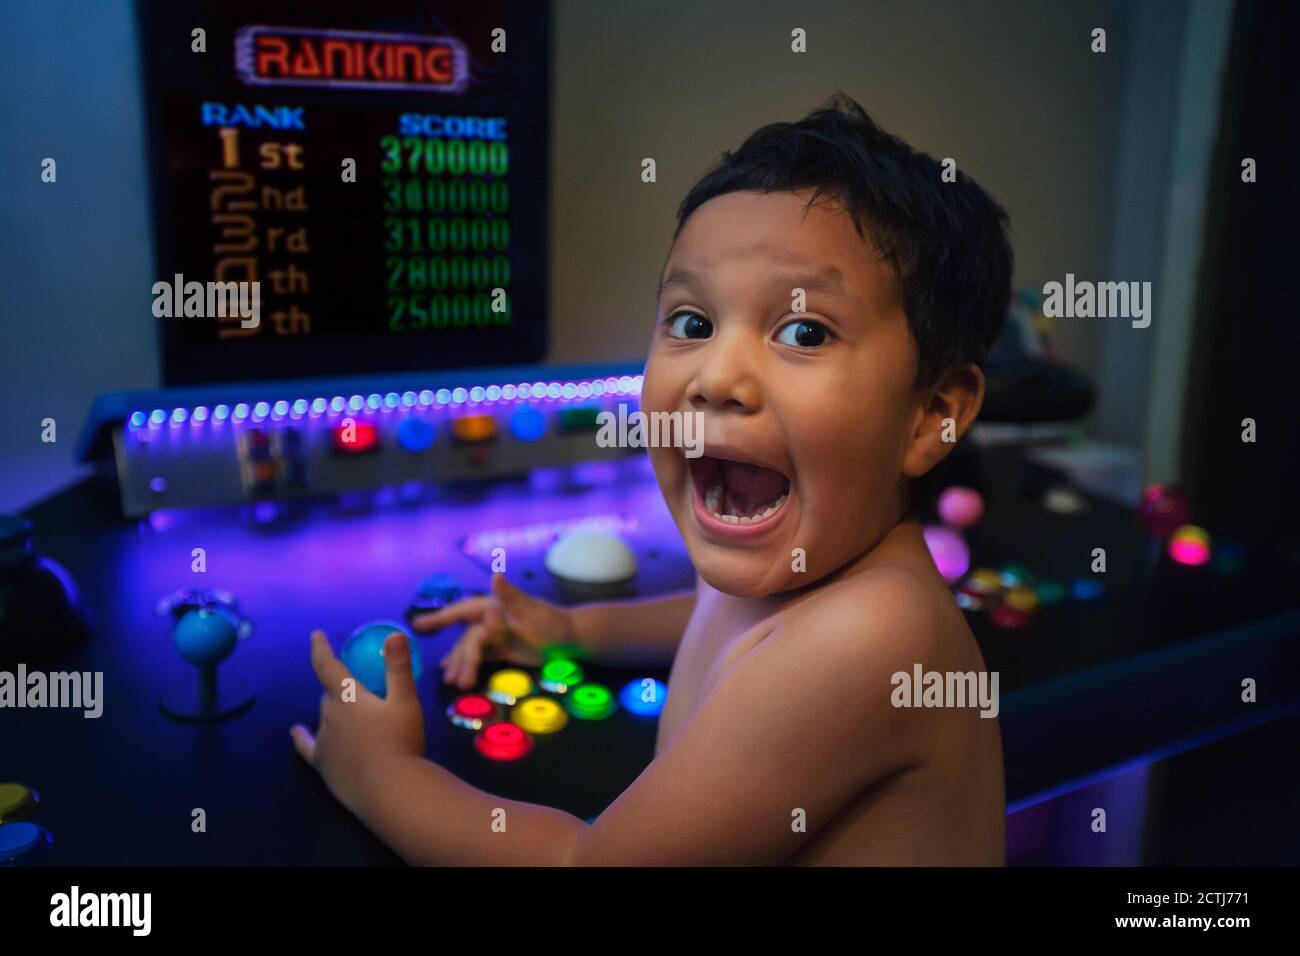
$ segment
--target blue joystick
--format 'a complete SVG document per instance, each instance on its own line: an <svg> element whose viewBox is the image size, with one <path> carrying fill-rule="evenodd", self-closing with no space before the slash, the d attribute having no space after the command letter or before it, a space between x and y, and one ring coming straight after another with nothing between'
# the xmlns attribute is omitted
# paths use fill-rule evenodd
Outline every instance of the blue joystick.
<svg viewBox="0 0 1300 956"><path fill-rule="evenodd" d="M236 623L228 612L215 608L204 608L187 611L178 621L173 632L173 641L183 659L199 668L217 664L226 659L233 651L238 640Z"/></svg>
<svg viewBox="0 0 1300 956"><path fill-rule="evenodd" d="M405 612L408 619L432 611L436 611L465 598L483 593L479 591L464 589L454 575L443 573L435 573L423 580Z"/></svg>
<svg viewBox="0 0 1300 956"><path fill-rule="evenodd" d="M216 666L230 656L239 640L250 632L250 625L238 617L231 602L196 602L176 606L177 618L172 635L173 642L182 658L198 669L198 682L184 681L169 688L162 698L161 707L166 714L178 720L197 722L214 721L239 714L250 706L254 696L251 690L238 682L227 680L218 685Z"/></svg>
<svg viewBox="0 0 1300 956"><path fill-rule="evenodd" d="M382 653L383 644L391 633L400 632L406 636L410 649L413 675L417 681L423 672L422 655L410 632L403 625L390 621L374 621L357 627L344 643L340 651L339 658L360 683L377 696L382 697L386 695L385 666Z"/></svg>

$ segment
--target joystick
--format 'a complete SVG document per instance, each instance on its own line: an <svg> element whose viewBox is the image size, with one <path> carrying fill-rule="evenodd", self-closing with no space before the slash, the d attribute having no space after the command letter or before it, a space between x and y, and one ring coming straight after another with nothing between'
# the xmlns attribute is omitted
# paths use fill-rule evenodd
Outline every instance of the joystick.
<svg viewBox="0 0 1300 956"><path fill-rule="evenodd" d="M167 689L161 700L162 711L174 719L192 722L210 722L237 715L253 703L254 693L241 682L228 678L218 684L217 665L229 657L238 642L251 634L251 624L239 616L233 600L224 592L183 591L161 604L159 610L172 613L176 620L171 639L183 659L198 668L198 681L182 681Z"/></svg>
<svg viewBox="0 0 1300 956"><path fill-rule="evenodd" d="M73 583L66 571L52 560L36 555L33 550L29 522L16 516L0 515L0 665L14 664L20 661L35 664L57 659L81 646L89 636L90 629L87 616Z"/></svg>
<svg viewBox="0 0 1300 956"><path fill-rule="evenodd" d="M469 592L462 588L458 580L454 575L443 573L433 573L422 581L408 607L406 613L408 618L421 614L439 610L458 601L474 592Z"/></svg>
<svg viewBox="0 0 1300 956"><path fill-rule="evenodd" d="M387 637L396 631L406 636L410 648L413 677L418 681L423 671L422 657L418 645L406 627L391 621L376 621L361 625L355 630L344 643L339 654L339 659L360 683L377 696L382 697L386 696L386 677L382 649Z"/></svg>

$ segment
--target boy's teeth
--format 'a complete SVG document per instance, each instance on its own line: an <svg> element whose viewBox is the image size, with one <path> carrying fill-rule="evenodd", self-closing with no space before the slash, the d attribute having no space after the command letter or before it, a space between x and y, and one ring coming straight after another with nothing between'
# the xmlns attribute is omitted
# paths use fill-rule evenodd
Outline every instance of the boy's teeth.
<svg viewBox="0 0 1300 956"><path fill-rule="evenodd" d="M740 515L733 513L726 513L722 512L724 493L721 483L714 483L707 488L704 498L705 505L715 516L726 522L734 524L751 524L763 521L770 517L780 509L789 494L784 492L771 504L762 511L752 515ZM740 510L731 499L726 502L729 512Z"/></svg>

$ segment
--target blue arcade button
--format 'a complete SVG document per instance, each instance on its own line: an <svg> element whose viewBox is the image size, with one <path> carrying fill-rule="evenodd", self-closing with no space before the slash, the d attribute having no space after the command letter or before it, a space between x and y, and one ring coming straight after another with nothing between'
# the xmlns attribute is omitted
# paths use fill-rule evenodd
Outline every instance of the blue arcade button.
<svg viewBox="0 0 1300 956"><path fill-rule="evenodd" d="M48 830L34 823L24 821L0 825L0 865L7 866L18 865L32 862L53 844L52 837Z"/></svg>
<svg viewBox="0 0 1300 956"><path fill-rule="evenodd" d="M436 436L436 429L433 424L423 419L414 417L407 417L397 426L397 436L399 444L409 452L416 453L426 451L434 444Z"/></svg>

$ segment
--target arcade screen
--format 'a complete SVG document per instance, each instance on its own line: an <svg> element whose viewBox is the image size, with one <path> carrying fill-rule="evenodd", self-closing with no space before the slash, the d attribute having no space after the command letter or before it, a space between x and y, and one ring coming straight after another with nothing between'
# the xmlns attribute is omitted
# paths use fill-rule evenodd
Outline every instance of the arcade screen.
<svg viewBox="0 0 1300 956"><path fill-rule="evenodd" d="M483 0L470 4L406 0L320 1L238 0L182 5L163 0L139 0L153 184L158 280L150 308L159 329L166 384L346 374L537 361L546 349L548 5L532 0Z"/></svg>

